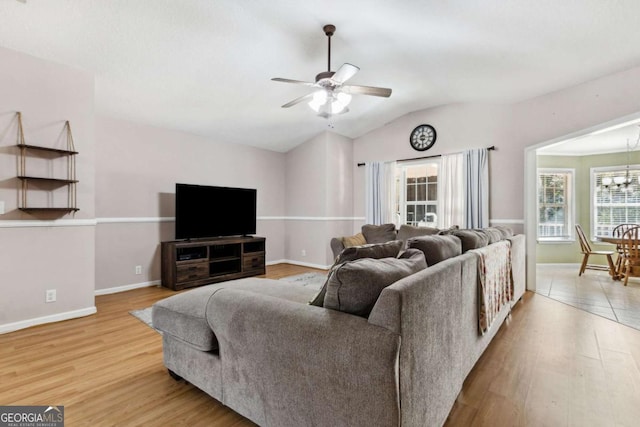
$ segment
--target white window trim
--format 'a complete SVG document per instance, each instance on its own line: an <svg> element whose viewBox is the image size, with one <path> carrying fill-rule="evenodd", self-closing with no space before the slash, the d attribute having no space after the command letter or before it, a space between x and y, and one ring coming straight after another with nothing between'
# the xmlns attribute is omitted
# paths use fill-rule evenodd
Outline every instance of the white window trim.
<svg viewBox="0 0 640 427"><path fill-rule="evenodd" d="M536 175L536 234L537 242L543 244L555 244L572 243L576 241L575 236L576 214L576 177L575 168L537 168ZM568 173L570 176L570 185L568 197L569 197L569 222L568 226L569 236L565 238L555 237L541 237L538 235L539 225L539 188L538 186L540 173L550 174L557 173Z"/></svg>
<svg viewBox="0 0 640 427"><path fill-rule="evenodd" d="M397 167L399 167L401 171L401 185L399 185L399 217L397 227L405 223L407 202L406 201L406 172L408 167L430 164L437 164L437 183L439 187L441 176L441 162L439 158L433 158L431 159L420 159L409 161L405 161ZM437 225L440 229L442 227L441 220L442 216L440 211L442 203L439 198L440 194L440 188L438 188L438 197L435 202L427 202L427 204L436 204Z"/></svg>
<svg viewBox="0 0 640 427"><path fill-rule="evenodd" d="M596 243L603 243L596 237L595 224L596 190L595 174L599 172L607 172L619 170L626 170L627 165L625 164L621 165L598 167L594 167L590 168L590 190L589 195L591 199L590 202L590 229L591 242ZM629 170L640 170L640 164L635 164L633 165L629 165Z"/></svg>

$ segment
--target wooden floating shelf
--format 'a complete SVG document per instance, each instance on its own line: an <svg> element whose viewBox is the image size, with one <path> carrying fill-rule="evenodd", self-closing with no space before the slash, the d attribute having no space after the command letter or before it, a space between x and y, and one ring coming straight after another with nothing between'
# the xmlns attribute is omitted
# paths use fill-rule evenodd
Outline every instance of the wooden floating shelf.
<svg viewBox="0 0 640 427"><path fill-rule="evenodd" d="M27 181L30 180L49 182L55 183L66 184L78 183L80 181L76 180L65 179L51 178L40 177L24 176L18 176L19 179Z"/></svg>
<svg viewBox="0 0 640 427"><path fill-rule="evenodd" d="M64 207L60 208L38 207L30 207L26 208L19 208L19 210L26 212L76 212L80 210L81 209L75 208L70 208Z"/></svg>
<svg viewBox="0 0 640 427"><path fill-rule="evenodd" d="M17 144L17 147L30 149L35 150L57 153L61 155L73 155L80 154L76 151L72 151L63 149L52 148L32 145L24 144Z"/></svg>

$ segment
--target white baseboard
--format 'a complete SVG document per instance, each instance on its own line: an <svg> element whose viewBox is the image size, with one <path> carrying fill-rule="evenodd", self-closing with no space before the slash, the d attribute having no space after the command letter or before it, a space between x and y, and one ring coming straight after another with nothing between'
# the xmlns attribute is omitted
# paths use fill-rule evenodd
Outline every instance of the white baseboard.
<svg viewBox="0 0 640 427"><path fill-rule="evenodd" d="M86 316L94 314L98 311L95 306L86 308L62 313L60 313L41 317L19 321L17 322L0 325L0 334L2 334L19 330L38 325L62 321Z"/></svg>
<svg viewBox="0 0 640 427"><path fill-rule="evenodd" d="M313 268L319 269L326 270L330 269L331 265L323 265L305 262L298 261L294 260L280 259L281 260L277 260L266 262L266 265L272 265L284 263L296 265Z"/></svg>
<svg viewBox="0 0 640 427"><path fill-rule="evenodd" d="M115 287L95 290L95 296L117 293L145 287L156 286L161 284L161 280L153 280L155 281L143 282L134 284L126 285Z"/></svg>

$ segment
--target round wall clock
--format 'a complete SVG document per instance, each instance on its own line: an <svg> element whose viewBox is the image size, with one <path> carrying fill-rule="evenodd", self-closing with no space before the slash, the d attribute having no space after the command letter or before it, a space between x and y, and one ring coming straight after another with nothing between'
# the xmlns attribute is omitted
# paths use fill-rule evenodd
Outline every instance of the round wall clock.
<svg viewBox="0 0 640 427"><path fill-rule="evenodd" d="M410 137L410 144L414 149L419 151L423 151L427 150L433 146L436 140L437 136L435 128L432 126L427 124L423 124L418 126L411 132Z"/></svg>

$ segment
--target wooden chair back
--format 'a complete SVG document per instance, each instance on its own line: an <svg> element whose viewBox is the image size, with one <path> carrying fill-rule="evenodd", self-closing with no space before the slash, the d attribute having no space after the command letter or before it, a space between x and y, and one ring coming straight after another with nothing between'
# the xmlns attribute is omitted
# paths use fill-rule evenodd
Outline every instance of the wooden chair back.
<svg viewBox="0 0 640 427"><path fill-rule="evenodd" d="M585 254L591 253L592 251L591 247L588 241L582 228L579 224L576 224L575 228L578 235L582 253Z"/></svg>
<svg viewBox="0 0 640 427"><path fill-rule="evenodd" d="M631 228L638 226L638 224L618 224L612 231L612 237L622 239L626 231L630 229ZM623 253L623 247L622 243L617 243L616 248L618 253L621 254Z"/></svg>
<svg viewBox="0 0 640 427"><path fill-rule="evenodd" d="M636 225L636 226L630 228L625 231L622 237L622 253L625 259L629 261L632 265L636 265L640 264L640 226Z"/></svg>

